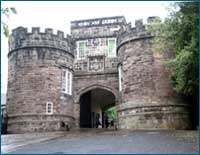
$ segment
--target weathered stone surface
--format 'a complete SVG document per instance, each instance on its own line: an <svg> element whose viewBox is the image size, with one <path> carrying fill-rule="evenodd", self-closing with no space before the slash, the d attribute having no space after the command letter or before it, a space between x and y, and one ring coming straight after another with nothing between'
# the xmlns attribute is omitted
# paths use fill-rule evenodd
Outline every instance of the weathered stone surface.
<svg viewBox="0 0 200 155"><path fill-rule="evenodd" d="M119 128L136 129L170 128L181 129L186 129L190 127L189 112L189 107L181 101L172 88L169 78L169 74L163 64L164 58L154 52L151 41L153 37L145 28L141 19L135 22L136 27L132 28L130 23L127 24L124 17L117 16L114 17L75 21L71 21L71 36L64 37L64 33L59 30L55 36L52 29L46 29L45 33L41 33L39 28L33 28L31 33L28 33L26 28L20 27L13 31L13 41L10 46L10 51L8 55L9 63L8 82L7 105L7 110L9 119L8 124L8 131L11 133L46 131L64 130L61 122L64 122L71 127L79 127L80 113L80 99L81 95L91 90L98 88L111 92L114 96L118 111L118 122ZM62 71L67 68L73 71L73 83L72 95L63 94L61 89L62 75ZM77 59L77 41L87 41L87 47L91 52L83 59ZM107 52L108 48L108 38L117 39L117 56L113 56L109 57ZM118 64L122 65L122 91L119 91ZM53 115L46 114L46 102L53 102Z"/></svg>
<svg viewBox="0 0 200 155"><path fill-rule="evenodd" d="M190 128L189 112L189 108L184 102L180 100L176 93L173 89L170 83L169 74L163 63L164 59L162 55L157 54L152 47L152 36L145 30L145 26L143 25L141 20L136 22L136 28L126 28L128 30L120 33L118 39L118 52L119 62L122 66L122 84L121 101L118 107L119 128L136 129L170 128L181 129L186 129Z"/></svg>
<svg viewBox="0 0 200 155"><path fill-rule="evenodd" d="M49 31L44 34L39 34L37 29L33 29L33 32L31 34L27 33L22 33L25 29L19 28L15 30L14 29L13 34L14 40L10 48L9 57L9 66L8 85L7 108L8 115L9 119L8 126L8 132L12 133L16 133L30 131L42 131L61 130L61 121L71 124L73 124L73 100L72 96L66 95L62 93L61 88L61 73L63 69L68 68L72 69L73 63L73 55L69 49L68 43L65 39L64 45L68 46L68 48L63 47L62 50L58 43L61 39L64 40L61 36L52 36ZM51 115L46 114L46 102L53 102L53 114ZM36 36L42 40L36 42L32 35L37 34ZM17 45L16 43L18 42L21 35L23 35L23 42ZM33 38L33 41L30 39Z"/></svg>

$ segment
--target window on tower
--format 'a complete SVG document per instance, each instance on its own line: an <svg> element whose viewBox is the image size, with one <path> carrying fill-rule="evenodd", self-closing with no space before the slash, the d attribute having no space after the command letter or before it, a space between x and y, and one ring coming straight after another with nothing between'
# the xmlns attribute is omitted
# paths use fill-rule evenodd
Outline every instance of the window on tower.
<svg viewBox="0 0 200 155"><path fill-rule="evenodd" d="M72 71L68 70L70 69L65 69L64 71L63 69L62 76L62 92L66 94L72 95Z"/></svg>
<svg viewBox="0 0 200 155"><path fill-rule="evenodd" d="M53 103L51 102L47 102L46 105L46 114L53 114Z"/></svg>
<svg viewBox="0 0 200 155"><path fill-rule="evenodd" d="M118 67L118 71L119 85L119 90L121 93L122 89L122 67L121 63Z"/></svg>

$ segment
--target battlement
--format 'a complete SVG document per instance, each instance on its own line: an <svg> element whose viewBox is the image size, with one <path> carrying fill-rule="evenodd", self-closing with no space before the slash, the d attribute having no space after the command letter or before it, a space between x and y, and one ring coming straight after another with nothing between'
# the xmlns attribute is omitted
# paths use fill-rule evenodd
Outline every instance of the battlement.
<svg viewBox="0 0 200 155"><path fill-rule="evenodd" d="M142 39L152 37L154 36L149 32L148 32L145 24L143 24L143 20L141 19L137 20L135 20L135 27L133 27L132 28L131 23L129 23L124 27L122 27L119 31L118 39L117 40L117 44L118 48L123 44L128 41ZM158 17L149 17L147 20L147 22L148 24L152 22Z"/></svg>
<svg viewBox="0 0 200 155"><path fill-rule="evenodd" d="M81 28L88 27L102 26L107 25L119 25L126 24L126 21L124 16L114 16L114 17L98 18L92 19L80 20L72 21L71 24L71 29Z"/></svg>
<svg viewBox="0 0 200 155"><path fill-rule="evenodd" d="M66 51L71 53L72 42L71 41L71 36L68 35L64 36L64 32L60 31L57 31L57 35L53 33L53 29L49 28L47 28L46 27L45 32L41 32L39 27L33 27L31 32L29 32L28 33L27 28L22 27L18 27L12 31L12 36L13 38L11 43L9 46L9 50L10 52L17 49L31 47L45 47L54 48Z"/></svg>

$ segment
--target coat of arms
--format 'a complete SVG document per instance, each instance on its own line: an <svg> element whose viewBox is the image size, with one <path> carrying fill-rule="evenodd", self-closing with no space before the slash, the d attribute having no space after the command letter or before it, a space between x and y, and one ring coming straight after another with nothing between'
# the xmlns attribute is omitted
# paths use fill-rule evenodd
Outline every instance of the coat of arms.
<svg viewBox="0 0 200 155"><path fill-rule="evenodd" d="M102 56L91 56L93 57L89 57L89 71L102 71L104 68L104 60Z"/></svg>

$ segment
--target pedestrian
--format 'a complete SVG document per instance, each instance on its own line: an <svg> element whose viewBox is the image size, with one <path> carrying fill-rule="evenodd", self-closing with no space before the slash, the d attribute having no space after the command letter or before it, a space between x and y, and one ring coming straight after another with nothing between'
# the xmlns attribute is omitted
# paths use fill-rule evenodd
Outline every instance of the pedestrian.
<svg viewBox="0 0 200 155"><path fill-rule="evenodd" d="M99 125L101 125L99 118L99 114L97 114L96 117L96 128L99 128Z"/></svg>
<svg viewBox="0 0 200 155"><path fill-rule="evenodd" d="M107 113L105 113L105 127L108 128L109 124L108 117Z"/></svg>

